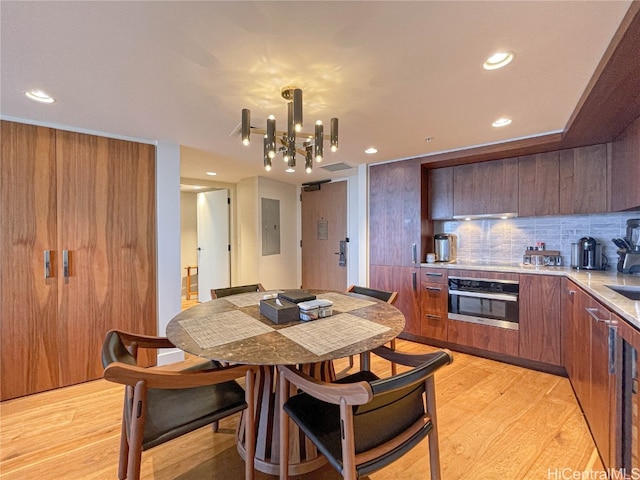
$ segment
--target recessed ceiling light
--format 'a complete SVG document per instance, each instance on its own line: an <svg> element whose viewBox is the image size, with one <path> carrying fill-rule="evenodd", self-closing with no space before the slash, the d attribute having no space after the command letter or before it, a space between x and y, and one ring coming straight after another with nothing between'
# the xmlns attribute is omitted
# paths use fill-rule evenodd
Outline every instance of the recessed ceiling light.
<svg viewBox="0 0 640 480"><path fill-rule="evenodd" d="M378 152L378 150L374 147L370 147L365 150L366 155L367 154L374 154Z"/></svg>
<svg viewBox="0 0 640 480"><path fill-rule="evenodd" d="M40 90L31 90L24 93L29 98L36 101L44 103L54 103L55 99L51 97L47 94L44 92Z"/></svg>
<svg viewBox="0 0 640 480"><path fill-rule="evenodd" d="M429 143L433 141L434 137L430 136L428 136L424 138L425 142Z"/></svg>
<svg viewBox="0 0 640 480"><path fill-rule="evenodd" d="M498 119L492 123L492 126L498 128L506 126L512 123L512 119L504 117Z"/></svg>
<svg viewBox="0 0 640 480"><path fill-rule="evenodd" d="M295 171L295 169L290 167L285 170L288 173L294 173Z"/></svg>
<svg viewBox="0 0 640 480"><path fill-rule="evenodd" d="M210 171L211 172L206 172L206 175L212 176L216 176L217 174L216 172L212 172Z"/></svg>
<svg viewBox="0 0 640 480"><path fill-rule="evenodd" d="M514 52L499 52L494 54L485 61L482 67L487 70L493 70L501 68L507 65L513 60L514 56Z"/></svg>

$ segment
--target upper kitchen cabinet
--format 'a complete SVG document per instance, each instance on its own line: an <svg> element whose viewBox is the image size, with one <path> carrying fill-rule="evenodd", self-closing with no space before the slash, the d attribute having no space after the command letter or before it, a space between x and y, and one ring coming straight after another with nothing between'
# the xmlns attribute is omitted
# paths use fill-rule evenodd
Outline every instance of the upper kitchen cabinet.
<svg viewBox="0 0 640 480"><path fill-rule="evenodd" d="M369 233L370 245L370 265L405 266L419 266L422 258L421 238L422 174L420 159L416 159L370 166L370 188L369 213L370 229Z"/></svg>
<svg viewBox="0 0 640 480"><path fill-rule="evenodd" d="M616 138L612 144L611 173L610 183L611 187L610 206L611 211L631 210L640 208L640 186L638 182L640 178L640 117L637 118L625 131Z"/></svg>
<svg viewBox="0 0 640 480"><path fill-rule="evenodd" d="M458 166L454 167L453 192L453 206L454 216L459 216L506 213L516 213L518 204L518 158L508 158L504 159Z"/></svg>
<svg viewBox="0 0 640 480"><path fill-rule="evenodd" d="M518 180L519 185L518 192L519 197L518 206L518 216L554 215L559 213L559 151L519 157L518 162Z"/></svg>
<svg viewBox="0 0 640 480"><path fill-rule="evenodd" d="M559 151L559 173L560 177L559 188L559 196L560 214L577 214L598 213L608 211L608 151L607 144L600 144L591 146L564 150Z"/></svg>
<svg viewBox="0 0 640 480"><path fill-rule="evenodd" d="M434 169L428 171L428 194L429 198L428 213L428 218L435 220L444 220L453 218L454 172L454 167L446 167Z"/></svg>

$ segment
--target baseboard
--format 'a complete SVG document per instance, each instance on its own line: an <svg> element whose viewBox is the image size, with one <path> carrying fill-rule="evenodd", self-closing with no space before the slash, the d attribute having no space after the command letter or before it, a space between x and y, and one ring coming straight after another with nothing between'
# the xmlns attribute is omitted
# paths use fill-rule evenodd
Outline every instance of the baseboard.
<svg viewBox="0 0 640 480"><path fill-rule="evenodd" d="M185 359L184 352L181 350L176 348L176 349L167 350L162 352L157 355L157 365L160 366L183 361Z"/></svg>

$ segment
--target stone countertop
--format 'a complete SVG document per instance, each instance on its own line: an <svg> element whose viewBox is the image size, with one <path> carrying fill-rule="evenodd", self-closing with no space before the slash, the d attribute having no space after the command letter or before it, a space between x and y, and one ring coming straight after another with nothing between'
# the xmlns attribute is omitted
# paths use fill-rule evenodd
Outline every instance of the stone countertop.
<svg viewBox="0 0 640 480"><path fill-rule="evenodd" d="M454 263L423 263L420 267L429 268L440 268L450 270L460 269L469 270L491 271L509 273L552 275L563 276L573 281L584 290L636 328L640 330L640 301L633 301L610 289L605 285L640 287L640 276L634 275L622 274L615 271L596 271L576 270L566 266L560 267L533 266L518 264Z"/></svg>

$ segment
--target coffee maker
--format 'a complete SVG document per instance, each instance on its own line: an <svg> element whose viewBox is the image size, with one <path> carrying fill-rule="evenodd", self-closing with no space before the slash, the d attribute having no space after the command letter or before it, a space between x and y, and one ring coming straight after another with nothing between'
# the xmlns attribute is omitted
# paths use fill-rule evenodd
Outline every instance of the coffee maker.
<svg viewBox="0 0 640 480"><path fill-rule="evenodd" d="M440 233L434 235L434 249L436 257L436 262L451 262L455 260L455 236L451 234Z"/></svg>
<svg viewBox="0 0 640 480"><path fill-rule="evenodd" d="M617 239L614 243L619 246L618 254L619 256L618 267L618 271L622 273L636 274L640 274L640 219L629 219L627 222L626 236L623 240ZM623 245L618 245L621 241Z"/></svg>
<svg viewBox="0 0 640 480"><path fill-rule="evenodd" d="M602 245L593 238L591 237L583 237L576 243L572 243L571 260L571 265L574 269L597 270L603 270L602 256Z"/></svg>

